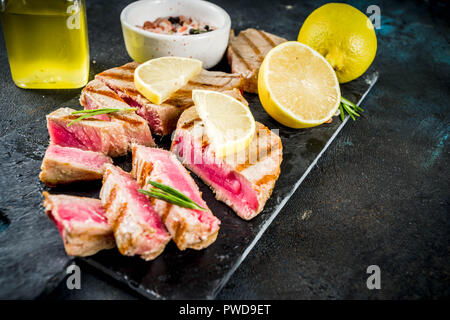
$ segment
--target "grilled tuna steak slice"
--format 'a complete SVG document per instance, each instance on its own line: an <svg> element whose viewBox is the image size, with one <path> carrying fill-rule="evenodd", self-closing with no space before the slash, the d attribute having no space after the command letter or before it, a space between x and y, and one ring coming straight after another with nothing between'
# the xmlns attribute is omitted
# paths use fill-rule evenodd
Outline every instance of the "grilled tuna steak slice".
<svg viewBox="0 0 450 320"><path fill-rule="evenodd" d="M192 91L196 89L219 91L221 92L236 89L242 88L243 84L243 77L239 74L231 74L223 72L202 70L195 78L191 80L183 87L174 93L166 102L167 103L178 106L185 109L195 104L192 99Z"/></svg>
<svg viewBox="0 0 450 320"><path fill-rule="evenodd" d="M81 150L81 149L66 147L50 144L46 151L41 167L41 172L39 176L40 180L48 186L52 187L61 184L66 184L78 181L85 181L102 179L104 171L104 165L107 163L112 163L112 159L109 157L97 152Z"/></svg>
<svg viewBox="0 0 450 320"><path fill-rule="evenodd" d="M150 129L146 120L136 114L132 112L118 112L110 115L111 121L120 123L124 127L125 135L128 139L128 149L130 152L132 143L136 143L147 146L154 146L155 144L153 139L151 133Z"/></svg>
<svg viewBox="0 0 450 320"><path fill-rule="evenodd" d="M47 126L51 142L57 145L99 152L113 157L118 156L125 155L131 147L131 143L135 142L149 146L155 145L145 122L140 118L133 122L127 117L135 115L127 115L126 118L120 113L110 115L110 121L101 120L90 117L75 123L68 127L67 126L72 120L76 119L79 115L70 115L74 110L70 108L61 108L47 115Z"/></svg>
<svg viewBox="0 0 450 320"><path fill-rule="evenodd" d="M256 132L247 149L225 158L216 157L205 134L203 124L195 111L195 107L191 107L182 114L178 123L171 149L181 160L183 164L210 186L215 193L217 199L226 203L242 218L248 220L256 216L263 208L272 191L280 172L280 166L282 159L282 146L280 138L261 123L256 122Z"/></svg>
<svg viewBox="0 0 450 320"><path fill-rule="evenodd" d="M154 148L150 148L138 145L134 145L132 149L133 151L132 163L133 165L131 173L143 189L150 189L151 185L146 182L149 180L165 184L180 191L202 207L208 209L208 211L196 210L186 208L171 204L163 200L149 199L154 202L155 209L161 217L172 238L181 251L187 248L202 249L208 246L216 240L219 229L220 222L211 212L202 198L198 187L188 172L178 160L174 154L165 150Z"/></svg>
<svg viewBox="0 0 450 320"><path fill-rule="evenodd" d="M239 88L242 84L242 77L239 75L220 72L211 72L204 70L195 78L174 94L174 96L160 105L153 104L136 90L134 83L134 71L139 64L135 62L131 62L119 67L113 68L96 75L96 79L100 80L113 90L130 106L140 108L136 113L148 121L150 127L153 133L160 135L166 135L170 133L175 129L178 118L184 109L193 105L191 97L192 90L198 88L208 88L212 90L229 90L235 88Z"/></svg>
<svg viewBox="0 0 450 320"><path fill-rule="evenodd" d="M100 80L94 79L87 84L83 89L81 93L80 100L80 104L85 107L86 110L94 109L107 108L117 108L121 109L130 108L130 106L114 91L107 86Z"/></svg>
<svg viewBox="0 0 450 320"><path fill-rule="evenodd" d="M126 155L128 148L128 139L125 134L125 130L121 124L117 122L99 120L94 118L87 118L67 127L70 122L78 117L78 115L70 115L75 109L67 108L61 108L47 115L47 126L51 142L58 145L68 147L73 147L85 150L100 152L107 155L114 156Z"/></svg>
<svg viewBox="0 0 450 320"><path fill-rule="evenodd" d="M115 247L115 242L112 229L107 220L105 214L105 210L100 200L96 199L72 196L64 195L51 195L47 192L43 192L45 212L48 216L56 225L62 237L67 254L73 256L87 256L92 255L103 249L109 249Z"/></svg>
<svg viewBox="0 0 450 320"><path fill-rule="evenodd" d="M101 81L96 79L89 82L87 86L82 91L80 99L80 103L86 110L108 108L126 109L131 107L124 101L123 101L117 93L108 87ZM130 143L137 143L148 146L155 145L147 121L133 112L118 112L113 114L107 114L98 116L103 120L107 120L121 122L124 126L127 136L130 137Z"/></svg>
<svg viewBox="0 0 450 320"><path fill-rule="evenodd" d="M106 210L106 215L113 228L117 246L121 254L129 256L138 255L147 260L151 260L157 257L164 249L166 245L170 240L170 236L163 224L153 205L146 196L138 192L139 186L130 174L113 165L107 164L103 180L103 184L100 194L100 198Z"/></svg>
<svg viewBox="0 0 450 320"><path fill-rule="evenodd" d="M260 66L266 54L274 47L288 40L274 35L261 30L250 28L240 32L236 38L234 31L231 31L228 50L227 51L227 58L233 73L243 74L244 80L244 91L254 93L258 93L257 86L257 79Z"/></svg>

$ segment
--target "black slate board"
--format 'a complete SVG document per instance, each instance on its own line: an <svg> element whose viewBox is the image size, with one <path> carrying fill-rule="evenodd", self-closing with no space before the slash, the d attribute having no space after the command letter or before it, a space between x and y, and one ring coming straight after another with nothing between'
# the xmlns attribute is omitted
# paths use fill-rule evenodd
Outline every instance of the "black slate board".
<svg viewBox="0 0 450 320"><path fill-rule="evenodd" d="M245 94L256 120L261 122L271 129L279 129L284 151L280 177L263 212L251 221L242 221L224 204L215 200L211 191L198 179L194 176L209 206L222 222L217 241L204 251L188 250L180 253L173 243L169 244L163 254L152 262L146 262L138 258L121 256L114 248L83 260L135 289L148 298L165 299L195 299L214 298L249 252L306 176L321 155L348 120L343 122L336 116L332 123L305 130L296 130L281 126L268 116L260 105L257 95ZM74 259L65 254L58 232L41 207L43 186L38 179L39 169L48 141L44 117L16 129L0 139L0 160L2 172L0 179L0 286L0 299L34 298L55 287L65 274L65 268ZM353 101L361 101L377 80L378 73L370 70L361 78L342 87L343 95ZM78 184L54 189L50 192L96 197L101 186L100 182ZM115 159L115 163L130 171L130 160L128 156ZM156 141L160 146L168 148L170 140L166 138ZM79 104L76 98L62 105L75 107Z"/></svg>
<svg viewBox="0 0 450 320"><path fill-rule="evenodd" d="M132 288L147 297L160 299L205 298L214 298L255 244L306 176L321 155L348 120L343 122L335 116L333 122L312 129L296 130L282 126L269 117L260 104L257 94L245 94L255 118L273 130L277 130L282 140L284 153L280 177L263 212L251 221L242 221L224 204L215 200L211 191L198 179L194 176L209 206L222 222L217 241L204 251L187 250L181 253L173 243L169 244L163 254L152 262L146 262L138 258L121 256L115 249L102 252L84 260L117 279L126 283ZM65 254L57 229L45 215L41 206L43 186L38 179L39 168L49 140L44 117L16 129L0 139L0 160L2 172L0 179L0 286L0 298L34 298L53 288L65 276L65 268L74 259ZM362 78L342 86L343 95L353 101L361 101L377 80L377 71L369 70ZM51 192L96 197L101 186L100 182L76 184L51 190ZM130 156L115 159L115 163L126 170L130 170ZM155 140L160 147L169 148L170 137ZM73 99L61 105L79 108L78 99ZM219 65L217 70L228 68Z"/></svg>
<svg viewBox="0 0 450 320"><path fill-rule="evenodd" d="M221 222L221 228L216 242L206 249L201 251L187 250L181 253L172 242L168 245L162 255L152 262L146 262L139 258L121 256L116 249L101 252L84 260L114 278L125 283L138 292L149 298L156 299L211 299L215 297L250 251L304 179L320 157L349 119L348 116L343 123L339 117L334 117L332 123L309 129L297 130L282 126L269 117L260 104L257 95L245 94L250 105L255 119L273 130L278 130L283 143L283 161L281 167L281 173L273 192L262 213L251 221L245 221L236 216L234 212L224 204L215 200L213 194L205 184L193 174L194 178L199 186L208 205ZM377 80L378 72L370 71L361 78L342 87L343 96L353 101L361 102ZM168 148L170 141L162 140L159 145Z"/></svg>

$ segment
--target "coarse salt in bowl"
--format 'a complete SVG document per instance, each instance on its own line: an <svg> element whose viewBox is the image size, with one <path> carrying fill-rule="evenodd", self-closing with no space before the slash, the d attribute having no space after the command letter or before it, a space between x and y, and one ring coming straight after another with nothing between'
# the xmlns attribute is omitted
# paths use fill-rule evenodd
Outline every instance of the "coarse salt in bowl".
<svg viewBox="0 0 450 320"><path fill-rule="evenodd" d="M122 10L120 17L124 39L127 51L132 59L141 63L154 58L165 56L178 56L198 59L203 62L203 67L208 69L216 65L222 58L227 47L231 25L231 20L228 14L220 7L207 1L199 0L182 1L178 0L141 0L130 4ZM198 34L186 35L156 33L144 30L137 26L141 26L147 21L153 21L157 18L181 15L192 18L213 27L213 31Z"/></svg>

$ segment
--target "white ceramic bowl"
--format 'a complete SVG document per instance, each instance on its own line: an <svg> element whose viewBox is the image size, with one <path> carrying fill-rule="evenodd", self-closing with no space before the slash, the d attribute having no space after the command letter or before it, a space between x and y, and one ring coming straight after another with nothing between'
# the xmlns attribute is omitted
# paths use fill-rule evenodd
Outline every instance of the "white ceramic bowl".
<svg viewBox="0 0 450 320"><path fill-rule="evenodd" d="M131 3L123 9L120 16L124 39L127 51L132 59L141 63L153 58L165 56L177 56L200 59L203 63L203 67L207 69L216 65L222 58L227 48L231 23L229 15L220 7L207 1L197 0L142 0ZM178 16L181 15L191 17L216 28L212 31L200 34L190 35L168 35L149 32L135 26L143 25L145 21L153 21L159 17Z"/></svg>

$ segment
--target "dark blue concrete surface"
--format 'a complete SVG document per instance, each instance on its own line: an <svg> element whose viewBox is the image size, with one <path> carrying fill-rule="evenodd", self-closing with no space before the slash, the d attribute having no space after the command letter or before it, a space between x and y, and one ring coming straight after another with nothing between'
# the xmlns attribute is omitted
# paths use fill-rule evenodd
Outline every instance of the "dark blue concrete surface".
<svg viewBox="0 0 450 320"><path fill-rule="evenodd" d="M449 205L450 185L448 165L449 157L448 135L450 130L449 95L450 82L449 9L443 2L427 1L351 1L352 5L363 11L371 4L380 6L382 28L377 30L378 50L374 64L381 76L365 102L365 117L347 125L239 268L219 295L218 299L339 298L437 298L450 296L450 232ZM286 33L294 40L302 23L311 10L326 2L320 1L226 1L216 1L231 14L234 29L256 27L275 33ZM42 113L77 95L79 90L59 92L45 91L26 91L16 88L11 81L3 42L0 38L0 103L2 112L0 118L0 136L25 123L37 113ZM93 74L128 60L123 44L118 15L128 1L88 1L88 22ZM47 299L135 299L137 295L87 266L80 264L83 273L81 291L66 290L64 281ZM366 289L367 267L373 263L381 267L381 290ZM20 105L36 106L25 110Z"/></svg>

